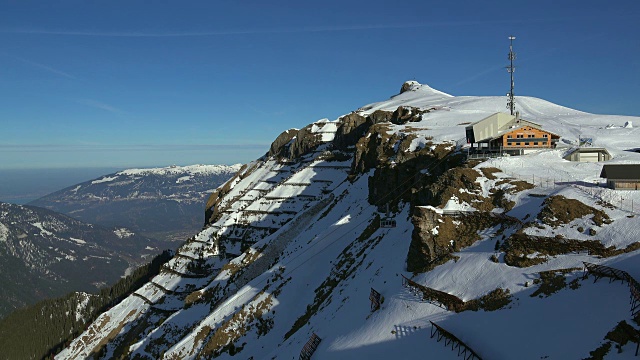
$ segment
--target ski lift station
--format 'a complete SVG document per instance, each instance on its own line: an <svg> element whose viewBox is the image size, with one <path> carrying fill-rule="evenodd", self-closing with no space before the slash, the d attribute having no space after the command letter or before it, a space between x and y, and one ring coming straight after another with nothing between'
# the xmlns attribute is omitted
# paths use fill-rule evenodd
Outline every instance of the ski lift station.
<svg viewBox="0 0 640 360"><path fill-rule="evenodd" d="M563 158L566 160L577 162L598 162L607 161L611 159L611 155L605 148L597 147L581 147L577 148Z"/></svg>

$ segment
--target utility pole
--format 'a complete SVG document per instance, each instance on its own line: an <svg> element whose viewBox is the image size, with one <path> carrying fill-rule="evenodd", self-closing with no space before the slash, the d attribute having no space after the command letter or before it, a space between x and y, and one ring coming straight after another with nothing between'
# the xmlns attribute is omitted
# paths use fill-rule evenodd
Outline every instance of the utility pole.
<svg viewBox="0 0 640 360"><path fill-rule="evenodd" d="M516 59L516 55L513 51L513 40L516 40L515 36L509 36L508 38L510 41L510 50L508 56L509 61L510 59L510 65L506 67L508 72L510 75L510 91L507 95L508 97L507 106L510 110L512 117L515 113L514 87L514 71L515 73L514 60Z"/></svg>

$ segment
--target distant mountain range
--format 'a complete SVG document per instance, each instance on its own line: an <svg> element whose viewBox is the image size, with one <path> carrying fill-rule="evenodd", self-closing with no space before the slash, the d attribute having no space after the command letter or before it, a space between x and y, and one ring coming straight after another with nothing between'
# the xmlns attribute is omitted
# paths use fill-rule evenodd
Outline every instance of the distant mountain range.
<svg viewBox="0 0 640 360"><path fill-rule="evenodd" d="M107 284L111 284L123 276L128 268L139 265L149 260L150 256L154 255L171 246L169 242L162 242L138 235L123 227L111 229L86 223L55 212L37 207L0 203L0 285L3 289L0 293L0 318L14 309L44 299L62 295L72 291L94 291Z"/></svg>
<svg viewBox="0 0 640 360"><path fill-rule="evenodd" d="M206 197L235 173L241 165L195 165L191 166L124 170L60 190L24 206L0 203L0 285L4 289L0 295L0 317L19 307L44 299L63 295L73 291L92 292L119 279L128 268L140 265L166 249L174 249L177 245L173 240L183 240L197 232L204 222L203 215Z"/></svg>
<svg viewBox="0 0 640 360"><path fill-rule="evenodd" d="M29 203L31 205L42 207L66 214L80 220L109 227L118 226L126 227L138 233L164 240L183 240L200 229L204 223L203 212L207 196L237 172L241 164L231 165L217 165L172 166L163 168L131 169L107 175L63 189Z"/></svg>

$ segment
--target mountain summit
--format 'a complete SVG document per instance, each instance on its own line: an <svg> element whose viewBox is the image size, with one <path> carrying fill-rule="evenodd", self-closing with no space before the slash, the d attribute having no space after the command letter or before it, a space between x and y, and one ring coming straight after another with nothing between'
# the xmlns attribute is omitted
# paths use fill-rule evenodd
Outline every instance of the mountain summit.
<svg viewBox="0 0 640 360"><path fill-rule="evenodd" d="M607 147L614 163L640 163L640 154L627 150L637 148L638 129L622 126L639 118L587 114L532 97L516 98L521 117L559 136L558 146L526 155L477 160L466 158L465 126L506 109L504 97L451 96L415 82L407 82L398 96L362 107L335 120L321 119L300 129L283 131L263 157L243 166L238 173L209 197L206 212L207 226L181 246L159 275L101 316L56 358L67 359L86 357L164 359L228 358L271 359L309 358L318 359L421 358L456 359L456 350L487 359L584 358L619 347L608 356L623 357L634 351L638 324L630 316L629 296L640 276L638 217L628 205L631 197L640 205L640 193L621 193L597 184L602 164L565 161L581 134L589 134L594 145ZM596 275L619 273L623 284L583 279L585 262Z"/></svg>

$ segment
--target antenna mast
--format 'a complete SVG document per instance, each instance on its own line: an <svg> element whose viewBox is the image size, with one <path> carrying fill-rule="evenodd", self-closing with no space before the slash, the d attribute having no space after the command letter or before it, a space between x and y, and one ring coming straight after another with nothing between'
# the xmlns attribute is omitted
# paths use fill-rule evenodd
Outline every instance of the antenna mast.
<svg viewBox="0 0 640 360"><path fill-rule="evenodd" d="M516 59L516 55L513 51L513 40L516 40L515 36L509 36L510 44L508 58L510 61L510 65L506 67L508 72L510 75L510 91L507 95L508 97L507 106L510 110L511 115L515 114L514 86L514 71L515 73L514 60Z"/></svg>

